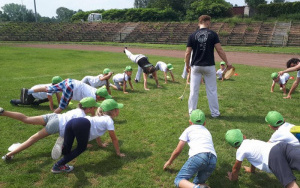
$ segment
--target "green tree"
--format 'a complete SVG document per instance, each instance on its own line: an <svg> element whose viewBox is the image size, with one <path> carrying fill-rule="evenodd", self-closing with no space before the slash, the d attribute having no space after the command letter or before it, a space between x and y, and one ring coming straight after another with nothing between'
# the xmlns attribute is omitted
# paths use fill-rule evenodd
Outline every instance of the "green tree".
<svg viewBox="0 0 300 188"><path fill-rule="evenodd" d="M286 1L284 0L274 0L273 3L284 3Z"/></svg>
<svg viewBox="0 0 300 188"><path fill-rule="evenodd" d="M9 21L9 19L8 15L4 13L1 11L0 12L0 21L5 22L5 21Z"/></svg>
<svg viewBox="0 0 300 188"><path fill-rule="evenodd" d="M263 4L267 4L267 1L265 0L245 0L245 3L250 7L255 9L255 7L256 9L258 5Z"/></svg>
<svg viewBox="0 0 300 188"><path fill-rule="evenodd" d="M34 22L35 20L34 14L32 10L29 10L25 7L27 6L11 3L10 4L6 4L2 7L3 11L3 15L4 13L9 19L9 21L16 22L23 22L21 21L28 22ZM40 16L39 14L38 16Z"/></svg>
<svg viewBox="0 0 300 188"><path fill-rule="evenodd" d="M149 0L135 0L134 3L134 8L146 8L148 6Z"/></svg>
<svg viewBox="0 0 300 188"><path fill-rule="evenodd" d="M59 7L56 11L57 17L56 17L59 22L70 22L72 17L72 16L77 12L64 7Z"/></svg>
<svg viewBox="0 0 300 188"><path fill-rule="evenodd" d="M230 10L232 7L232 5L224 0L203 0L199 1L195 1L187 11L186 19L190 21L194 21L197 20L200 15L210 15L210 16L215 18L218 17L226 17L231 16Z"/></svg>
<svg viewBox="0 0 300 188"><path fill-rule="evenodd" d="M149 2L147 8L157 8L163 10L169 8L174 9L172 10L178 11L185 14L185 1L181 0L171 0L173 1L167 0L149 0Z"/></svg>

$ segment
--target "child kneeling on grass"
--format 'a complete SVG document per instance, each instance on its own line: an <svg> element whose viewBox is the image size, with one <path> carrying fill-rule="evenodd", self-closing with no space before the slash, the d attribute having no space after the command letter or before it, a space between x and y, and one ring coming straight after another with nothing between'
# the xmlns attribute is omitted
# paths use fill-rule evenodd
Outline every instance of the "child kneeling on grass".
<svg viewBox="0 0 300 188"><path fill-rule="evenodd" d="M300 147L296 146L283 142L270 143L252 139L246 139L246 138L239 129L232 129L228 130L225 136L226 141L233 147L237 149L236 154L236 160L231 172L227 173L230 181L234 181L238 180L238 176L239 172L242 167L243 160L246 159L251 163L251 167L243 166L246 172L251 173L255 173L255 169L257 168L266 172L274 174L284 187L293 188L298 188L295 177L292 170L300 171Z"/></svg>
<svg viewBox="0 0 300 188"><path fill-rule="evenodd" d="M275 72L271 74L271 79L272 77L273 82L271 86L271 92L274 92L274 88L276 83L279 84L280 88L280 90L283 90L283 94L286 95L286 85L289 79L290 75L287 73L282 74L284 75L279 76L277 72Z"/></svg>
<svg viewBox="0 0 300 188"><path fill-rule="evenodd" d="M295 135L292 134L291 131L292 128L296 126L285 121L283 117L279 112L275 111L269 111L266 117L265 116L265 121L268 123L270 128L275 131L272 135L269 141L270 142L274 143L277 142L285 142L295 146L299 146L300 145L299 141L297 137L299 137L298 133Z"/></svg>
<svg viewBox="0 0 300 188"><path fill-rule="evenodd" d="M176 148L173 152L169 160L165 164L163 168L165 170L176 158L181 152L186 142L187 142L190 147L189 154L189 158L183 166L177 175L174 182L177 187L186 188L193 188L208 187L205 183L215 169L217 160L217 156L214 147L212 137L209 131L205 127L205 114L201 110L197 109L192 111L189 121L190 125L182 134L179 139L180 140ZM194 176L195 173L196 175L192 183L187 181Z"/></svg>
<svg viewBox="0 0 300 188"><path fill-rule="evenodd" d="M126 88L127 84L128 81L132 91L133 90L134 90L131 82L132 68L131 66L126 66L125 71L124 69L124 73L120 73L115 75L113 78L114 85L111 85L114 89L119 90L121 90L121 84L123 88L123 93L126 94L128 94L128 92L126 92Z"/></svg>
<svg viewBox="0 0 300 188"><path fill-rule="evenodd" d="M65 156L54 165L51 170L54 173L69 172L75 168L66 164L78 156L87 149L87 142L97 138L97 142L100 147L106 147L108 144L102 144L100 137L107 131L108 131L114 146L117 156L123 157L126 155L120 152L118 140L115 133L114 128L114 124L113 119L119 115L119 108L123 108L123 104L118 103L112 99L108 99L103 101L97 111L97 116L93 117L87 116L84 118L78 118L70 120L67 124L64 131L60 131L60 136L64 136L64 141L62 147L54 147L61 150L55 153L61 153ZM77 141L77 147L71 151L73 144L75 137Z"/></svg>

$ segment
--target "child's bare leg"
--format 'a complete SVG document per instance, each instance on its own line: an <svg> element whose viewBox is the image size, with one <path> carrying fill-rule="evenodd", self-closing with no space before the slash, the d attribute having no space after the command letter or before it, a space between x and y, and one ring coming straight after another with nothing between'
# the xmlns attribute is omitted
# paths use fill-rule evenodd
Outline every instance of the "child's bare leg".
<svg viewBox="0 0 300 188"><path fill-rule="evenodd" d="M15 119L27 124L42 125L44 125L45 127L46 124L42 116L37 116L29 117L23 114L18 112L4 111L2 115L3 116L9 117L10 118Z"/></svg>
<svg viewBox="0 0 300 188"><path fill-rule="evenodd" d="M149 90L147 87L147 74L145 73L143 73L144 83L144 88L145 90Z"/></svg>
<svg viewBox="0 0 300 188"><path fill-rule="evenodd" d="M161 87L158 82L157 73L156 71L152 73L153 76L155 80L157 87L160 88Z"/></svg>
<svg viewBox="0 0 300 188"><path fill-rule="evenodd" d="M6 154L8 157L12 157L11 156L16 154L24 150L32 145L39 140L43 138L48 136L49 134L47 133L45 128L44 128L38 132L30 137L29 139L24 142L17 148L13 151Z"/></svg>
<svg viewBox="0 0 300 188"><path fill-rule="evenodd" d="M294 181L290 183L285 187L290 188L299 188L299 187L296 182L297 181Z"/></svg>

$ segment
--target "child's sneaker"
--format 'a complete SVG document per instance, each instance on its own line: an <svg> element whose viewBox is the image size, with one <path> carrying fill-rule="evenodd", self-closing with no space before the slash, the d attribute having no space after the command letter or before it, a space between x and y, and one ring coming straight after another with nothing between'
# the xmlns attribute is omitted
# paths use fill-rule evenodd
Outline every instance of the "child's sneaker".
<svg viewBox="0 0 300 188"><path fill-rule="evenodd" d="M4 110L1 106L0 108L0 115L2 115L4 111Z"/></svg>
<svg viewBox="0 0 300 188"><path fill-rule="evenodd" d="M13 160L13 155L9 157L10 156L5 155L3 157L2 155L2 160L7 161L11 160L12 158Z"/></svg>
<svg viewBox="0 0 300 188"><path fill-rule="evenodd" d="M51 153L52 159L56 160L59 159L62 153L62 148L64 140L64 138L59 136L57 139L57 140L53 148Z"/></svg>
<svg viewBox="0 0 300 188"><path fill-rule="evenodd" d="M290 132L294 134L299 133L300 133L300 126L293 126L290 130Z"/></svg>
<svg viewBox="0 0 300 188"><path fill-rule="evenodd" d="M52 173L55 173L68 172L72 171L74 168L73 166L70 166L66 164L64 165L59 166L55 164L54 165L51 170Z"/></svg>

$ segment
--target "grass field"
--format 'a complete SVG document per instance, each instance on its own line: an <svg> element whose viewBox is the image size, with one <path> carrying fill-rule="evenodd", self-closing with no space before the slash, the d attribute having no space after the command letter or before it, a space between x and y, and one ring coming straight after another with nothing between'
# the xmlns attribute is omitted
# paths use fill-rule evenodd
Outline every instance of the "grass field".
<svg viewBox="0 0 300 188"><path fill-rule="evenodd" d="M156 89L154 80L149 80L150 91L144 91L141 83L133 84L135 91L131 91L126 95L118 91L112 91L112 94L117 101L124 104L124 108L120 110L120 115L115 120L116 133L119 139L121 152L126 154L126 158L120 158L116 156L111 142L107 149L100 149L93 140L93 146L69 164L75 167L74 171L68 174L52 174L50 170L54 162L49 155L58 135L52 135L40 141L31 147L17 155L13 160L8 162L0 161L0 187L123 187L174 187L173 182L176 175L188 157L188 145L167 171L162 170L163 166L178 143L178 137L188 125L188 112L187 108L188 90L183 101L177 100L182 94L186 82L181 77L183 66L182 59L153 56L148 57L153 64L159 60L174 64L175 83L163 84L163 73L159 72L159 81L164 88ZM276 110L283 114L287 122L297 124L300 120L298 113L300 94L297 88L292 100L286 100L282 98L282 93L276 85L274 94L270 92L271 82L270 74L278 69L249 66L235 64L237 75L226 81L218 83L218 89L221 117L217 119L211 119L205 92L205 86L201 86L198 107L204 111L207 117L207 128L212 134L218 158L217 167L207 183L214 188L282 187L273 175L258 171L254 174L247 174L241 171L239 181L231 182L225 177L235 161L235 154L236 150L225 143L224 135L228 129L239 128L247 137L267 141L273 132L268 127L263 119L269 110ZM134 77L137 67L122 53L92 52L84 51L24 48L0 45L0 76L1 80L0 89L0 106L9 111L18 111L30 116L40 115L50 113L47 103L37 107L29 106L11 106L9 100L20 96L20 88L43 83L49 83L53 76L58 75L64 78L72 78L80 80L86 75L98 75L104 68L109 67L116 73L121 73L128 64L134 68ZM2 156L7 153L7 148L13 143L22 142L42 128L41 126L27 125L5 117L0 117L0 155ZM110 141L108 134L104 134L103 140ZM76 108L77 101L67 109ZM288 88L292 86L293 79L288 82ZM246 160L243 164L250 165ZM290 75L295 77L296 73ZM296 173L298 178L300 173Z"/></svg>

